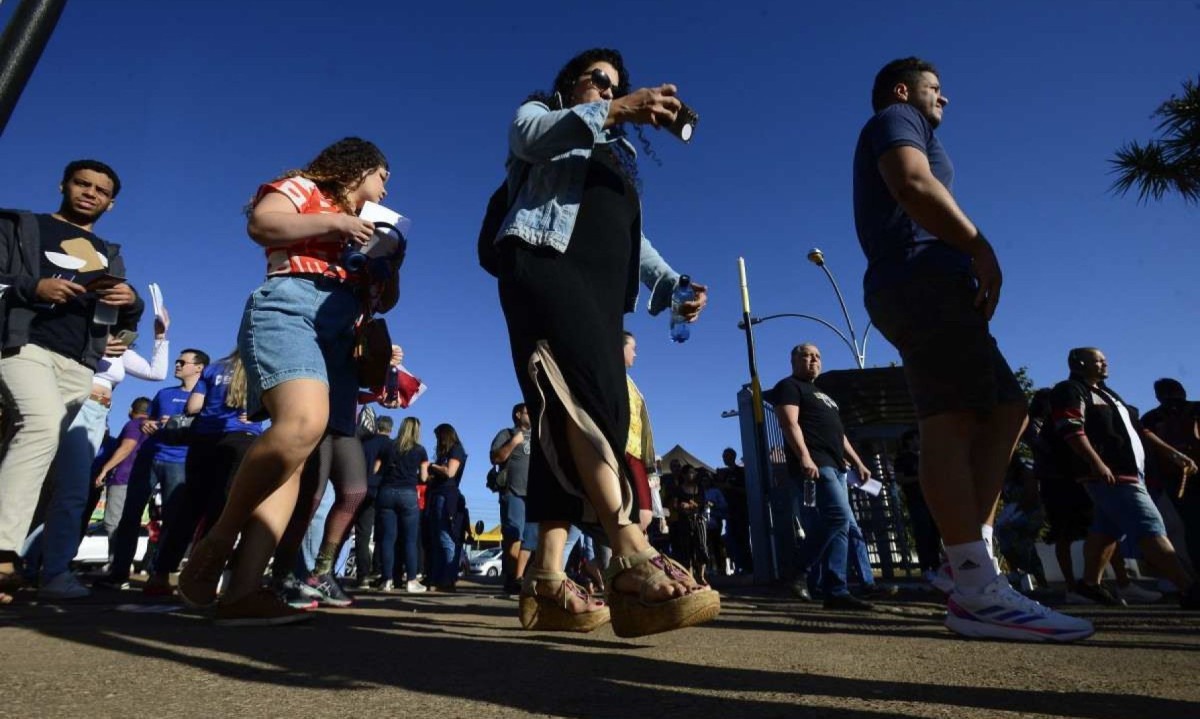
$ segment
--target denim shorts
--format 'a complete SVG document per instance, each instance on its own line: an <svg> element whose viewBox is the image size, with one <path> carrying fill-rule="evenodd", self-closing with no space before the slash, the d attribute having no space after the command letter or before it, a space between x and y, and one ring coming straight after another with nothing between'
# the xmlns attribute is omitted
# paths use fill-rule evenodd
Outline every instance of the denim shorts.
<svg viewBox="0 0 1200 719"><path fill-rule="evenodd" d="M1116 539L1127 537L1135 542L1145 537L1166 536L1165 525L1159 512L1143 483L1119 483L1111 486L1103 482L1087 482L1085 487L1094 504L1094 517L1090 531Z"/></svg>
<svg viewBox="0 0 1200 719"><path fill-rule="evenodd" d="M238 337L238 344L247 374L247 411L253 420L268 418L261 401L264 392L287 381L299 379L317 379L329 387L329 430L345 435L354 435L358 388L357 375L352 355L354 343L354 324L361 311L361 305L352 289L337 281L317 276L282 276L268 278L247 300Z"/></svg>
<svg viewBox="0 0 1200 719"><path fill-rule="evenodd" d="M975 291L973 279L963 275L934 275L917 277L871 292L865 303L872 322L900 354L906 379L918 417L922 419L947 412L972 410L987 411L999 404L1026 401L1010 367L989 332L988 321L974 305Z"/></svg>
<svg viewBox="0 0 1200 719"><path fill-rule="evenodd" d="M524 542L524 536L526 524L525 498L511 493L506 490L501 497L501 522L502 536L506 542ZM536 547L536 535L531 540Z"/></svg>

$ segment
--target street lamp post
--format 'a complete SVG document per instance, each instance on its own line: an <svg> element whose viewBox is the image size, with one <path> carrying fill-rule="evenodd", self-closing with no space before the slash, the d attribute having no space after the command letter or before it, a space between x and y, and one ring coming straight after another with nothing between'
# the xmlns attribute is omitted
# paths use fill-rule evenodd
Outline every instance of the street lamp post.
<svg viewBox="0 0 1200 719"><path fill-rule="evenodd" d="M834 276L827 265L822 251L818 248L812 248L807 255L807 259L822 269L834 289L846 322L849 336L836 326L824 319L816 316L799 313L782 313L759 317L748 317L750 325L756 325L769 320L784 317L793 317L811 320L819 323L831 330L844 342L851 351L859 369L865 369L866 349L867 342L872 325L868 321L861 343L858 339L842 293ZM746 318L739 322L739 328L745 329Z"/></svg>

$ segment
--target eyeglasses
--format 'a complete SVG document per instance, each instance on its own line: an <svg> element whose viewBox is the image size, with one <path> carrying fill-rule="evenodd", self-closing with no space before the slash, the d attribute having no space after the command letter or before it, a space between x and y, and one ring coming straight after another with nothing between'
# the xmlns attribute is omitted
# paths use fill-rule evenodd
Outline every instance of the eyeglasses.
<svg viewBox="0 0 1200 719"><path fill-rule="evenodd" d="M195 365L201 364L196 362L191 362L180 359L175 361L175 366Z"/></svg>
<svg viewBox="0 0 1200 719"><path fill-rule="evenodd" d="M603 92L608 90L614 86L612 80L605 71L599 68L595 68L589 73L582 76L581 79L585 79L591 82L599 91Z"/></svg>

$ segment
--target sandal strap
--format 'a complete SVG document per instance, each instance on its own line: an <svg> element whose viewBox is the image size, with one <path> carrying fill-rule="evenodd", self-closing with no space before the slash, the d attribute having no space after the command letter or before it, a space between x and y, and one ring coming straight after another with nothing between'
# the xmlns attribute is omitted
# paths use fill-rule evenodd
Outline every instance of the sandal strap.
<svg viewBox="0 0 1200 719"><path fill-rule="evenodd" d="M612 580L619 574L627 570L635 568L640 565L648 562L660 554L656 549L651 547L631 555L619 556L613 556L610 561L608 566L605 570L604 575L606 584L611 584Z"/></svg>
<svg viewBox="0 0 1200 719"><path fill-rule="evenodd" d="M568 577L564 572L540 569L527 569L523 582L523 593L532 596L541 596L555 599L564 610L569 609L569 599L572 594L584 599L585 603L590 605L593 600L593 596ZM552 597L537 594L537 586L539 582L560 582L560 588Z"/></svg>

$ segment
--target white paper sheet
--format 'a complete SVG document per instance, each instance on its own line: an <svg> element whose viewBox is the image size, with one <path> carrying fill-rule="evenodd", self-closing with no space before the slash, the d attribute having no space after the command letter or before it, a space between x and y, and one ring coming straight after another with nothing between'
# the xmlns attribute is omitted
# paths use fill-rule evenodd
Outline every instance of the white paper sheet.
<svg viewBox="0 0 1200 719"><path fill-rule="evenodd" d="M386 223L395 227L407 239L411 226L412 220L380 204L367 201L363 206L358 217L364 220L375 223ZM395 252L400 240L396 233L387 228L379 227L371 239L364 246L362 251L370 257L384 257L389 256Z"/></svg>
<svg viewBox="0 0 1200 719"><path fill-rule="evenodd" d="M859 474L853 468L847 472L847 483L850 488L859 490L873 496L878 496L883 487L882 483L875 479L869 479L864 482Z"/></svg>
<svg viewBox="0 0 1200 719"><path fill-rule="evenodd" d="M164 320L164 302L160 286L156 283L150 283L149 287L152 303L152 307L155 317L160 320Z"/></svg>

